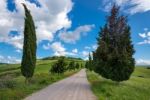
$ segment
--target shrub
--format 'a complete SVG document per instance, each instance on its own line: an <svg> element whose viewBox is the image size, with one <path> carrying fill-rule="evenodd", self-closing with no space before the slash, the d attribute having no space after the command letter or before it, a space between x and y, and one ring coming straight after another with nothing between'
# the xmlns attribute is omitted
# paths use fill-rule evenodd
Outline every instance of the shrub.
<svg viewBox="0 0 150 100"><path fill-rule="evenodd" d="M70 70L75 70L76 66L75 67L75 62L73 61L72 60L69 64L67 69Z"/></svg>
<svg viewBox="0 0 150 100"><path fill-rule="evenodd" d="M65 69L66 64L64 60L64 58L60 58L55 64L53 64L51 69L50 70L51 73L56 73L60 74L65 72L66 68Z"/></svg>

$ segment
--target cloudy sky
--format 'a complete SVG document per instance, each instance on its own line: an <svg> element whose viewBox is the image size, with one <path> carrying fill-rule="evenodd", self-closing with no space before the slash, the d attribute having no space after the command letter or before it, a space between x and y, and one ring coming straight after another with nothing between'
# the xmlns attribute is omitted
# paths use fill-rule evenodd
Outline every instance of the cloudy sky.
<svg viewBox="0 0 150 100"><path fill-rule="evenodd" d="M0 62L13 63L20 62L22 55L23 36L24 22L24 10L21 3L25 3L30 10L35 22L37 37L38 41L37 42L38 45L37 56L39 58L56 55L57 56L64 55L69 56L80 57L86 59L89 52L95 50L97 46L95 37L96 38L98 34L99 27L104 25L106 20L105 18L113 3L115 3L121 6L121 13L127 15L128 15L128 20L131 27L132 36L133 42L136 52L134 56L136 60L136 63L142 65L146 65L150 64L150 5L150 0L0 0Z"/></svg>

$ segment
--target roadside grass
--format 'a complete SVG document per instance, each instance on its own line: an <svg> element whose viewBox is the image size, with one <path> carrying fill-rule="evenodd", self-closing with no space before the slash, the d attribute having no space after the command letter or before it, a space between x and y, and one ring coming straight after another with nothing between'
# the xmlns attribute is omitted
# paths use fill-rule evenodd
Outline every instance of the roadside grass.
<svg viewBox="0 0 150 100"><path fill-rule="evenodd" d="M9 67L8 69L6 65L4 69L4 65L0 67L0 100L20 100L31 94L36 91L41 89L47 86L48 85L60 80L69 76L79 71L80 69L79 70L71 71L67 71L63 74L57 75L59 74L53 74L49 73L49 71L51 67L52 64L58 60L38 60L35 71L35 73L32 79L30 84L25 84L25 78L21 75L20 68L18 69L19 64L13 65L9 65ZM9 70L12 69L14 70Z"/></svg>
<svg viewBox="0 0 150 100"><path fill-rule="evenodd" d="M134 72L131 77L130 80L122 82L119 85L112 81L111 80L102 78L102 77L94 72L88 71L87 70L87 75L88 79L91 84L92 91L93 91L96 96L97 96L99 100L150 100L150 69L147 69L143 67L136 67Z"/></svg>

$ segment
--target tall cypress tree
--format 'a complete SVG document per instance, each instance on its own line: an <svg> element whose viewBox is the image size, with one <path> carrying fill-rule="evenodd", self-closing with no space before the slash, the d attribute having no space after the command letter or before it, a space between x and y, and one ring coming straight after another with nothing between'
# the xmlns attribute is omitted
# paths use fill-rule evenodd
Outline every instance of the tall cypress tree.
<svg viewBox="0 0 150 100"><path fill-rule="evenodd" d="M95 66L95 71L100 74L104 77L112 80L115 81L119 82L124 80L128 80L130 77L130 76L134 69L134 57L133 59L134 50L131 39L130 27L127 23L127 17L122 15L120 15L118 6L114 5L111 10L110 13L111 14L107 17L107 21L105 25L100 30L99 35L97 39L98 43L98 47L96 51L94 53L94 57L93 59L96 64L94 64Z"/></svg>
<svg viewBox="0 0 150 100"><path fill-rule="evenodd" d="M93 70L92 58L90 53L89 52L89 57L88 66L89 70Z"/></svg>
<svg viewBox="0 0 150 100"><path fill-rule="evenodd" d="M37 50L36 41L36 34L34 22L31 15L29 10L28 9L24 3L23 6L25 10L25 20L24 24L25 22L24 31L24 38L23 53L21 65L21 71L23 76L26 77L26 81L27 83L32 76L33 76L35 67L36 65L36 48Z"/></svg>
<svg viewBox="0 0 150 100"><path fill-rule="evenodd" d="M94 66L93 68L93 62L90 52L89 54L88 61L86 61L85 68L90 69L88 70L93 70Z"/></svg>

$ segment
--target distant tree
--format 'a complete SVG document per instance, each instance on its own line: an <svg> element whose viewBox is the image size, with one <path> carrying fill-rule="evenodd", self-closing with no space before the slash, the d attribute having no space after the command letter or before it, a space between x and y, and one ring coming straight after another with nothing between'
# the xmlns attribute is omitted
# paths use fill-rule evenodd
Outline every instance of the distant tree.
<svg viewBox="0 0 150 100"><path fill-rule="evenodd" d="M34 22L31 15L29 10L28 9L25 4L23 4L25 11L25 19L24 34L24 38L23 53L21 65L21 71L23 76L26 77L26 82L29 82L30 78L33 76L35 67L36 65L36 48L37 50L36 41L36 34Z"/></svg>
<svg viewBox="0 0 150 100"><path fill-rule="evenodd" d="M79 63L76 63L75 68L78 69L79 69L80 66Z"/></svg>
<svg viewBox="0 0 150 100"><path fill-rule="evenodd" d="M90 52L89 54L89 59L90 60L86 61L85 67L90 70L93 70L93 63L92 58Z"/></svg>
<svg viewBox="0 0 150 100"><path fill-rule="evenodd" d="M51 73L56 73L60 74L64 73L66 69L66 65L67 65L65 61L64 62L64 58L60 58L55 64L53 64L50 70Z"/></svg>
<svg viewBox="0 0 150 100"><path fill-rule="evenodd" d="M82 63L81 62L80 68L83 68L84 67Z"/></svg>
<svg viewBox="0 0 150 100"><path fill-rule="evenodd" d="M69 64L67 69L70 70L75 70L75 66L76 68L75 63L74 60L73 62L72 60Z"/></svg>
<svg viewBox="0 0 150 100"><path fill-rule="evenodd" d="M107 18L107 21L104 27L100 28L99 36L97 39L98 43L98 47L96 51L94 52L93 53L93 59L95 67L94 69L95 71L96 72L100 74L104 77L118 82L122 81L127 80L131 77L130 76L134 69L134 60L133 56L134 52L135 52L132 44L131 37L130 27L127 23L127 17L122 15L120 15L118 6L114 5L111 10L110 14Z"/></svg>
<svg viewBox="0 0 150 100"><path fill-rule="evenodd" d="M88 64L89 68L88 66L89 70L93 70L93 63L92 58L90 52L89 55L89 63Z"/></svg>
<svg viewBox="0 0 150 100"><path fill-rule="evenodd" d="M85 64L85 68L89 69L88 61L86 61Z"/></svg>

